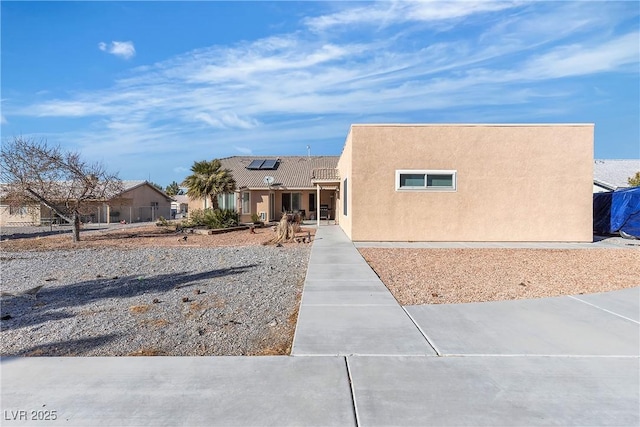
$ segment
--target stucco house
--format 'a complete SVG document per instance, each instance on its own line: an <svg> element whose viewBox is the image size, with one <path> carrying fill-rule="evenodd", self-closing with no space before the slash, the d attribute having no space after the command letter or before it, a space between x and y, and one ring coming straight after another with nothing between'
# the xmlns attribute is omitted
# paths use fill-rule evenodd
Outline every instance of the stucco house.
<svg viewBox="0 0 640 427"><path fill-rule="evenodd" d="M593 124L505 124L391 125L352 125L338 165L340 179L338 221L345 232L353 241L567 241L586 242L592 239Z"/></svg>
<svg viewBox="0 0 640 427"><path fill-rule="evenodd" d="M306 219L332 219L354 241L563 241L592 242L592 205L594 124L353 124L350 129L340 156L284 157L233 157L220 159L224 168L230 169L238 185L237 193L219 196L220 206L238 210L247 223L254 212L263 220L277 220L284 211L302 211ZM190 208L204 208L207 201L191 201Z"/></svg>
<svg viewBox="0 0 640 427"><path fill-rule="evenodd" d="M147 181L123 181L123 191L106 199L87 202L80 221L87 223L134 222L155 221L161 216L168 219L171 215L171 198L162 191ZM59 218L45 206L35 202L31 204L19 206L14 206L5 201L0 193L0 226L40 225L60 222Z"/></svg>
<svg viewBox="0 0 640 427"><path fill-rule="evenodd" d="M323 187L318 186L316 176L323 173L335 174L339 156L235 156L220 159L222 168L230 170L236 183L237 191L231 194L225 194L218 197L219 208L237 210L240 214L241 222L251 222L253 213L263 221L278 221L284 213L298 213L306 219L317 219L318 215L324 219L334 219L336 214L337 179ZM210 208L210 199L192 199L189 203L189 210Z"/></svg>
<svg viewBox="0 0 640 427"><path fill-rule="evenodd" d="M628 179L640 171L640 159L595 159L594 165L593 193L613 191L629 187Z"/></svg>
<svg viewBox="0 0 640 427"><path fill-rule="evenodd" d="M124 221L128 223L136 222L155 221L160 217L167 219L171 219L171 205L172 199L166 193L147 181L123 181L124 190L119 194L112 197L103 205L104 216L101 217L101 222L115 222Z"/></svg>

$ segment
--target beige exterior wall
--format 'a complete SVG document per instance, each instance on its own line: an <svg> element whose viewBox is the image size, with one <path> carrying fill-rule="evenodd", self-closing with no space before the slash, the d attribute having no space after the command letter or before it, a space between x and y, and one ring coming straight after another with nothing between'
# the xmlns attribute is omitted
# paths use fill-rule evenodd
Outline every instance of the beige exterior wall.
<svg viewBox="0 0 640 427"><path fill-rule="evenodd" d="M352 234L353 210L353 201L354 197L352 177L352 165L353 161L352 156L352 128L347 136L340 159L338 163L338 170L341 181L340 186L340 190L337 195L338 199L337 208L337 219L340 225L349 238L353 240ZM346 201L347 205L347 214L345 217L343 208ZM346 178L348 187L345 193L344 182Z"/></svg>
<svg viewBox="0 0 640 427"><path fill-rule="evenodd" d="M42 214L42 208L38 205L25 206L19 209L17 208L12 208L8 205L0 205L0 226L6 226L4 227L15 226L36 225L40 225Z"/></svg>
<svg viewBox="0 0 640 427"><path fill-rule="evenodd" d="M128 223L134 222L155 221L161 216L167 219L171 219L171 200L165 197L154 189L149 185L143 185L124 192L120 196L109 201L110 218L110 222L126 221ZM153 207L156 202L157 206ZM189 209L192 209L190 204Z"/></svg>
<svg viewBox="0 0 640 427"><path fill-rule="evenodd" d="M259 217L261 212L264 212L266 220L268 219L269 211L268 207L269 195L269 191L257 191L253 190L255 191L250 191L250 212L244 213L241 216L241 222L251 222L251 214L256 213Z"/></svg>
<svg viewBox="0 0 640 427"><path fill-rule="evenodd" d="M340 219L340 224L351 239L359 241L592 241L593 124L568 125L355 125L351 128L339 166L341 179L348 178L348 216ZM396 192L395 180L396 170L457 170L457 191L424 191Z"/></svg>

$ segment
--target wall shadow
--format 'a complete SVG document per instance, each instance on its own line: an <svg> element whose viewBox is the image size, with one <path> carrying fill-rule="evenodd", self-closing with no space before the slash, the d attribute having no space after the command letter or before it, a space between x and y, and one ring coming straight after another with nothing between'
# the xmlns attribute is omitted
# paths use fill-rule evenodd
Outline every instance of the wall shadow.
<svg viewBox="0 0 640 427"><path fill-rule="evenodd" d="M82 356L89 351L102 346L117 338L118 334L108 334L94 337L63 341L59 341L37 345L25 348L16 353L12 353L7 355L2 355L1 363L10 362L12 357L65 357Z"/></svg>

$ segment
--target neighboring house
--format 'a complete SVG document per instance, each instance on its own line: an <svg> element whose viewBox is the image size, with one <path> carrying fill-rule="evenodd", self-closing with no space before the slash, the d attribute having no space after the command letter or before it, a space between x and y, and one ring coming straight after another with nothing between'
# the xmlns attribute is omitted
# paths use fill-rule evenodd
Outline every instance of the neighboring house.
<svg viewBox="0 0 640 427"><path fill-rule="evenodd" d="M612 191L629 187L628 180L640 171L640 159L596 159L594 162L594 168L593 193Z"/></svg>
<svg viewBox="0 0 640 427"><path fill-rule="evenodd" d="M339 156L235 156L220 159L222 168L230 170L236 183L237 191L233 193L220 195L217 200L220 208L237 210L241 216L241 222L251 222L253 213L263 221L278 221L284 213L298 213L307 219L315 219L321 207L321 217L334 220L336 207L335 192L337 188L336 182L319 191L314 175L328 171L335 174ZM209 199L194 199L189 202L189 210L210 208L211 203Z"/></svg>
<svg viewBox="0 0 640 427"><path fill-rule="evenodd" d="M171 205L172 199L166 193L147 181L123 181L124 191L108 200L104 205L105 214L101 218L101 222L119 222L123 221L129 223L155 221L160 217L167 219L171 219Z"/></svg>
<svg viewBox="0 0 640 427"><path fill-rule="evenodd" d="M186 218L188 214L188 208L190 200L185 194L180 194L172 196L171 207L171 219L177 219Z"/></svg>
<svg viewBox="0 0 640 427"><path fill-rule="evenodd" d="M84 204L81 221L85 223L135 222L154 221L161 216L167 219L171 217L171 198L158 188L146 181L123 181L124 191L105 200L95 200ZM63 222L57 216L46 207L35 202L31 204L20 206L13 206L4 202L0 194L0 226L36 225Z"/></svg>
<svg viewBox="0 0 640 427"><path fill-rule="evenodd" d="M254 213L264 220L278 220L284 212L301 211L308 220L326 218L336 221L352 241L565 241L592 242L593 124L399 124L377 125L358 124L351 127L340 157L255 157L233 157L221 159L223 167L231 170L238 187L237 193L219 196L220 207L239 210L245 223ZM190 202L190 208L205 208L210 201L199 200Z"/></svg>
<svg viewBox="0 0 640 427"><path fill-rule="evenodd" d="M42 213L41 206L36 204L25 204L18 206L11 205L3 200L0 200L0 226L16 226L35 225L40 224Z"/></svg>

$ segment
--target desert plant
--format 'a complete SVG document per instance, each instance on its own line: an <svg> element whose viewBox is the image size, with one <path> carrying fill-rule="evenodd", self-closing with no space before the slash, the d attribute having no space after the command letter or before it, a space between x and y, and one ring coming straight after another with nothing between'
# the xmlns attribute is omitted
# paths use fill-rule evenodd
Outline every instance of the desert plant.
<svg viewBox="0 0 640 427"><path fill-rule="evenodd" d="M251 218L252 222L257 224L258 223L262 222L259 215L255 213L254 212L251 216Z"/></svg>
<svg viewBox="0 0 640 427"><path fill-rule="evenodd" d="M279 243L292 241L295 237L296 233L300 231L300 227L299 223L289 221L288 215L284 214L279 222L276 226L275 231L275 236L270 240L263 244L279 244Z"/></svg>
<svg viewBox="0 0 640 427"><path fill-rule="evenodd" d="M199 226L203 226L211 229L226 228L232 227L238 225L239 219L238 214L234 210L206 209L202 210L199 209L191 211L188 221L184 225L190 227Z"/></svg>
<svg viewBox="0 0 640 427"><path fill-rule="evenodd" d="M207 197L210 198L213 209L218 209L218 195L233 192L236 188L236 184L229 169L223 169L221 163L217 158L211 161L201 161L195 162L191 168L192 174L185 178L182 185L187 187L187 194L191 199L195 199Z"/></svg>

